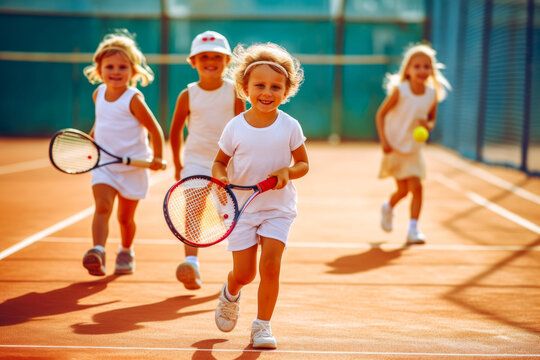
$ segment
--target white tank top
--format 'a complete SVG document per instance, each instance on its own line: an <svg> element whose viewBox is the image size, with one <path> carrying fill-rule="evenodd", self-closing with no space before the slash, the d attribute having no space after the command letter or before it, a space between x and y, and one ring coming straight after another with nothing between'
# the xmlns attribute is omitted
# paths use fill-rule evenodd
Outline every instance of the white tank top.
<svg viewBox="0 0 540 360"><path fill-rule="evenodd" d="M414 128L419 125L418 119L426 119L429 112L436 99L436 94L435 89L427 86L423 94L417 95L412 92L408 81L404 81L398 85L399 93L399 100L395 107L388 112L385 118L384 125L384 129L385 135L392 148L401 153L412 153L418 151L423 144L415 141L413 136Z"/></svg>
<svg viewBox="0 0 540 360"><path fill-rule="evenodd" d="M108 151L115 155L123 157L127 156L138 159L147 159L152 157L152 152L149 146L148 134L147 130L133 115L130 110L130 103L135 94L142 94L137 88L128 88L115 102L110 102L105 99L106 85L102 84L98 88L95 107L95 121L94 138L99 145ZM120 164L108 165L111 170L121 171L130 169L130 167ZM104 153L102 161L110 158Z"/></svg>
<svg viewBox="0 0 540 360"><path fill-rule="evenodd" d="M187 123L188 134L184 148L184 163L197 165L210 168L219 149L218 142L225 125L235 116L235 103L236 95L233 82L227 79L224 79L222 86L216 90L208 91L201 89L197 83L189 83L188 88L190 114Z"/></svg>

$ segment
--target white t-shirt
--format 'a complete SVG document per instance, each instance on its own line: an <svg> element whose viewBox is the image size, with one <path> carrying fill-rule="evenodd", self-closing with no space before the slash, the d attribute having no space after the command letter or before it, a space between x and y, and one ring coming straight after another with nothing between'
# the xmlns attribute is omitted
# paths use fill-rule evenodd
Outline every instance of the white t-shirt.
<svg viewBox="0 0 540 360"><path fill-rule="evenodd" d="M436 99L436 93L434 88L426 87L424 94L417 95L411 92L409 81L404 81L398 85L399 93L399 100L395 107L390 110L385 117L384 126L384 132L386 137L392 148L401 153L407 154L415 152L421 148L423 144L415 141L413 136L414 128L419 125L418 119L426 119L429 112Z"/></svg>
<svg viewBox="0 0 540 360"><path fill-rule="evenodd" d="M242 185L253 185L266 179L270 173L281 168L290 166L292 161L292 152L301 146L306 140L299 122L284 112L279 111L277 119L270 126L263 128L255 128L246 121L243 114L234 117L225 127L218 144L222 151L231 158L228 168L229 181L233 184ZM274 210L282 211L287 215L296 215L297 194L293 182L289 181L283 189L277 190L270 190L258 196L246 209L246 213ZM235 190L240 207L250 192Z"/></svg>

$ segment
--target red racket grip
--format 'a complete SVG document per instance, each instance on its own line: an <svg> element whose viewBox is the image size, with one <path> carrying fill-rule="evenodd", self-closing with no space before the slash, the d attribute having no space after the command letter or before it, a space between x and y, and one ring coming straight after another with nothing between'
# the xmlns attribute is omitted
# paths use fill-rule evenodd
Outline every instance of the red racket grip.
<svg viewBox="0 0 540 360"><path fill-rule="evenodd" d="M277 183L278 179L276 176L273 176L257 184L257 187L260 193L262 193L268 190L270 190L274 188Z"/></svg>

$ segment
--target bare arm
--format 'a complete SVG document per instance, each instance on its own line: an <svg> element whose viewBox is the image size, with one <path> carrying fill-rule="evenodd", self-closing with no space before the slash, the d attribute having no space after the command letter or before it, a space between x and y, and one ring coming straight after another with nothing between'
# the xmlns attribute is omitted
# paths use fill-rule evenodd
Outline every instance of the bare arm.
<svg viewBox="0 0 540 360"><path fill-rule="evenodd" d="M227 173L227 166L230 160L230 156L227 155L220 149L217 154L214 161L212 168L212 177L216 178L226 184L229 184Z"/></svg>
<svg viewBox="0 0 540 360"><path fill-rule="evenodd" d="M132 113L144 127L148 130L153 148L153 155L154 157L150 169L154 170L158 170L162 169L162 163L164 143L164 136L161 128L155 117L141 95L137 94L132 99L130 105L130 109Z"/></svg>
<svg viewBox="0 0 540 360"><path fill-rule="evenodd" d="M184 127L189 114L189 94L186 88L178 96L172 120L169 137L172 150L174 166L175 166L175 179L180 181L180 174L183 167L181 153L184 142Z"/></svg>
<svg viewBox="0 0 540 360"><path fill-rule="evenodd" d="M419 125L425 126L427 130L431 132L434 128L435 127L437 110L438 105L438 101L436 100L435 100L427 116L427 120L422 120Z"/></svg>
<svg viewBox="0 0 540 360"><path fill-rule="evenodd" d="M286 186L289 181L291 180L300 178L307 174L309 170L309 162L306 148L304 143L292 152L294 163L292 166L283 168L273 172L268 177L275 176L279 179L274 189L280 189Z"/></svg>
<svg viewBox="0 0 540 360"><path fill-rule="evenodd" d="M91 130L90 129L89 136L93 138L94 138L95 124L95 120L94 123ZM94 102L94 104L95 104L97 96L98 89L97 91L97 89L93 91L92 98Z"/></svg>
<svg viewBox="0 0 540 360"><path fill-rule="evenodd" d="M388 153L392 151L392 149L384 133L384 124L385 118L388 113L397 103L399 99L399 90L395 89L389 96L385 98L377 111L376 116L376 125L379 138L384 152Z"/></svg>

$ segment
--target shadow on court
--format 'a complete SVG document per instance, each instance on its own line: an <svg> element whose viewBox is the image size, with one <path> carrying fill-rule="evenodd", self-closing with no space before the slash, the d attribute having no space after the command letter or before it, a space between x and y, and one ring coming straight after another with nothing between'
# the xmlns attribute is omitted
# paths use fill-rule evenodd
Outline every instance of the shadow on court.
<svg viewBox="0 0 540 360"><path fill-rule="evenodd" d="M106 305L117 301L110 301L101 303L86 305L79 304L79 300L105 290L109 282L113 281L118 276L112 275L97 281L75 283L63 288L58 289L43 293L32 292L15 298L9 299L0 304L0 326L8 326L27 322L37 318L68 313L83 310L94 307Z"/></svg>
<svg viewBox="0 0 540 360"><path fill-rule="evenodd" d="M525 330L534 334L540 334L540 317L535 313L531 313L528 309L538 309L540 302L538 295L540 291L540 287L529 285L522 285L517 281L513 284L493 286L488 284L482 284L485 280L496 275L498 271L512 267L517 260L530 254L530 249L540 245L540 237L524 247L523 251L517 251L499 261L492 266L451 290L443 297L456 304L473 312L486 316L504 324ZM518 298L515 297L520 294Z"/></svg>
<svg viewBox="0 0 540 360"><path fill-rule="evenodd" d="M371 270L385 266L397 259L402 255L402 253L407 247L400 248L389 251L385 251L380 248L381 243L370 243L371 248L367 251L362 253L340 257L331 262L325 264L333 269L326 272L330 274L352 274Z"/></svg>
<svg viewBox="0 0 540 360"><path fill-rule="evenodd" d="M96 314L92 316L93 323L79 323L71 325L75 333L80 334L92 334L90 335L121 333L143 328L140 324L146 322L166 321L175 320L187 316L191 316L203 313L215 311L215 309L180 312L185 308L201 304L207 302L217 300L219 293L214 295L198 298L193 295L186 295L169 298L159 302L155 303L117 309Z"/></svg>
<svg viewBox="0 0 540 360"><path fill-rule="evenodd" d="M216 360L219 359L212 354L212 350L214 345L228 341L229 340L223 339L206 339L192 344L192 347L198 349L193 355L191 359L194 360ZM263 351L253 349L251 345L248 345L244 350L240 356L233 359L236 360L254 360L258 359Z"/></svg>

